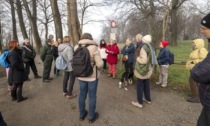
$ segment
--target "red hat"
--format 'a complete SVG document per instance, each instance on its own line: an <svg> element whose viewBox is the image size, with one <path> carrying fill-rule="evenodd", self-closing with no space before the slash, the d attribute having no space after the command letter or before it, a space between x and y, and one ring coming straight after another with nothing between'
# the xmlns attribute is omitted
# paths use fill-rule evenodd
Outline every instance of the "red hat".
<svg viewBox="0 0 210 126"><path fill-rule="evenodd" d="M163 40L160 42L163 46L164 47L168 46L168 41L164 40Z"/></svg>

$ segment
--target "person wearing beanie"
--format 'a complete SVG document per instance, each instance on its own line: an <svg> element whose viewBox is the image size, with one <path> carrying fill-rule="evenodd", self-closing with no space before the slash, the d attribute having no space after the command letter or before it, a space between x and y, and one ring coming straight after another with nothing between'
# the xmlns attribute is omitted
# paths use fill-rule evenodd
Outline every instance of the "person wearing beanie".
<svg viewBox="0 0 210 126"><path fill-rule="evenodd" d="M162 84L161 85L161 87L166 87L168 82L168 76L169 60L169 51L167 47L168 45L168 41L166 40L162 40L159 45L160 49L157 59L159 67L159 81L155 83L158 85Z"/></svg>
<svg viewBox="0 0 210 126"><path fill-rule="evenodd" d="M140 44L137 44L137 48L135 50L135 54L139 54L135 56L135 64L134 75L136 76L137 80L137 101L132 101L131 104L139 108L142 108L143 106L143 94L144 92L145 101L146 103L151 104L150 89L150 80L149 80L153 72L153 67L151 58L149 58L154 51L151 46L150 44L152 39L151 40L151 35L147 35L142 38L142 45ZM141 42L139 36L137 35L136 37L137 43L139 43ZM147 69L144 69L145 68Z"/></svg>
<svg viewBox="0 0 210 126"><path fill-rule="evenodd" d="M203 39L195 39L194 41L193 39L192 46L192 51L189 56L189 58L186 64L186 69L190 71L195 65L203 60L206 56L208 52L206 48L205 47L205 43ZM199 95L198 90L198 86L197 82L193 80L191 76L189 77L189 81L191 92L192 95L186 99L189 102L196 103L200 103Z"/></svg>
<svg viewBox="0 0 210 126"><path fill-rule="evenodd" d="M194 81L195 80L198 84L199 82L198 90L199 88L199 93L200 101L203 107L203 108L197 122L197 126L210 126L210 76L210 53L208 52L207 56L203 60L203 61L198 63L194 66L190 72L190 75ZM202 34L209 40L210 40L210 13L204 17L201 21L201 29L200 29Z"/></svg>
<svg viewBox="0 0 210 126"><path fill-rule="evenodd" d="M47 39L45 44L41 50L40 55L40 57L43 63L43 82L50 82L50 80L54 79L50 77L51 68L53 60L53 52L51 48L53 44L53 40L54 36L53 35L49 35L49 39Z"/></svg>

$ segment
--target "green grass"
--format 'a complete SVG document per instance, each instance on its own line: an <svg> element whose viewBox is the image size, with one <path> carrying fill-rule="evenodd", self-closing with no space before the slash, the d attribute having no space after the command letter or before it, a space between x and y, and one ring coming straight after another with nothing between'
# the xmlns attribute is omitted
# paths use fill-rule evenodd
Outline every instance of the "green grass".
<svg viewBox="0 0 210 126"><path fill-rule="evenodd" d="M187 40L189 41L179 41L177 46L168 46L168 49L172 52L174 53L175 59L175 64L169 66L169 77L168 88L171 89L178 91L182 91L179 93L183 94L187 94L185 93L189 92L189 86L188 79L190 74L189 70L186 70L185 65L191 51L192 51L191 49L192 45L191 45L192 40ZM118 64L117 76L120 77L121 75L124 71L124 67L120 61ZM157 72L151 77L151 81L154 82L158 80L158 69ZM119 48L122 48L123 46L123 44L119 44ZM160 50L157 50L157 56L159 51ZM207 47L207 44L206 45Z"/></svg>

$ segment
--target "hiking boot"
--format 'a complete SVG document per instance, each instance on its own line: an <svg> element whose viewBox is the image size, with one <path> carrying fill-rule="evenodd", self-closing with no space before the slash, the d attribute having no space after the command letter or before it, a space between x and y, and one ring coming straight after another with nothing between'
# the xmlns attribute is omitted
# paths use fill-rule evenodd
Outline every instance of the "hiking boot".
<svg viewBox="0 0 210 126"><path fill-rule="evenodd" d="M45 79L49 80L53 80L53 78L49 77Z"/></svg>
<svg viewBox="0 0 210 126"><path fill-rule="evenodd" d="M97 120L99 115L98 112L95 112L94 118L90 119L89 118L89 123L94 123L95 121L96 120Z"/></svg>
<svg viewBox="0 0 210 126"><path fill-rule="evenodd" d="M130 102L133 103L131 104L137 107L142 108L143 108L143 105L138 103L139 102L133 102L134 101Z"/></svg>
<svg viewBox="0 0 210 126"><path fill-rule="evenodd" d="M107 77L111 77L112 75L113 74L108 74Z"/></svg>
<svg viewBox="0 0 210 126"><path fill-rule="evenodd" d="M82 121L83 121L87 115L88 114L87 110L85 110L85 114L79 118L81 122Z"/></svg>
<svg viewBox="0 0 210 126"><path fill-rule="evenodd" d="M162 83L160 82L155 82L156 85L160 85Z"/></svg>
<svg viewBox="0 0 210 126"><path fill-rule="evenodd" d="M37 75L34 76L35 79L42 78L41 76Z"/></svg>
<svg viewBox="0 0 210 126"><path fill-rule="evenodd" d="M195 103L200 103L200 99L197 97L189 97L186 99L188 102Z"/></svg>
<svg viewBox="0 0 210 126"><path fill-rule="evenodd" d="M163 87L163 88L167 86L167 84L162 84L161 87Z"/></svg>
<svg viewBox="0 0 210 126"><path fill-rule="evenodd" d="M51 81L47 79L43 79L42 81L47 83Z"/></svg>
<svg viewBox="0 0 210 126"><path fill-rule="evenodd" d="M17 102L21 102L28 99L27 97L22 97L19 99L17 99Z"/></svg>

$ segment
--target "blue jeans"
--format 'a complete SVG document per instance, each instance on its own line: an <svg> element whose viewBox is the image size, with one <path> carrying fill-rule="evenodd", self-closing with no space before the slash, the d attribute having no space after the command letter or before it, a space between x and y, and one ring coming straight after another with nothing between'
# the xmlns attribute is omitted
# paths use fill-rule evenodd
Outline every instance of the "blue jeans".
<svg viewBox="0 0 210 126"><path fill-rule="evenodd" d="M80 117L83 117L85 114L85 102L87 95L88 91L89 93L89 119L90 119L94 118L96 106L96 100L97 96L96 95L97 91L98 79L97 79L94 81L89 82L85 81L79 80L80 87L79 102Z"/></svg>
<svg viewBox="0 0 210 126"><path fill-rule="evenodd" d="M143 92L145 97L145 98L147 101L151 101L150 94L150 83L149 79L138 79L137 82L137 99L139 104L143 104Z"/></svg>

